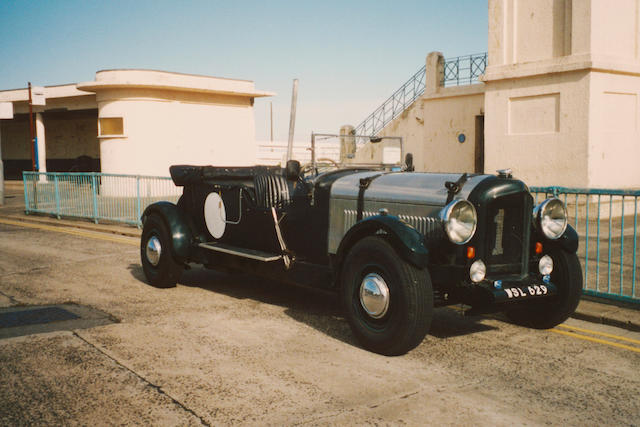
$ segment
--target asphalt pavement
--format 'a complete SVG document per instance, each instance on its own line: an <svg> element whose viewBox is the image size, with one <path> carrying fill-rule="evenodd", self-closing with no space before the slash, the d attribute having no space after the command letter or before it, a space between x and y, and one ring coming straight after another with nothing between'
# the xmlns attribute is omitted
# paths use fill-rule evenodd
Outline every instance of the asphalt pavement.
<svg viewBox="0 0 640 427"><path fill-rule="evenodd" d="M334 296L242 274L229 275L196 267L183 273L176 288L157 289L147 285L140 265L138 228L23 214L21 185L15 185L0 212L0 425L500 425L637 425L640 414L640 339L638 310L583 298L574 318L550 330L533 330L512 325L500 316L462 316L457 307L437 308L429 334L417 348L402 357L386 357L364 351L355 340Z"/></svg>

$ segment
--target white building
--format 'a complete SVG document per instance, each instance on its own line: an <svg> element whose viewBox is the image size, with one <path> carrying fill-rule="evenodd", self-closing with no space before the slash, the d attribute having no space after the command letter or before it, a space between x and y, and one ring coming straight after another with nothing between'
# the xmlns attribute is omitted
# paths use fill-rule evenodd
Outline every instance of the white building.
<svg viewBox="0 0 640 427"><path fill-rule="evenodd" d="M640 168L636 167L640 152L640 0L489 0L489 42L488 63L481 84L452 87L442 87L443 57L438 52L427 56L424 94L382 130L381 134L404 136L407 151L413 152L417 169L438 172L493 172L497 169L509 167L530 185L562 185L571 187L618 188L640 187Z"/></svg>
<svg viewBox="0 0 640 427"><path fill-rule="evenodd" d="M37 138L37 160L40 171L99 171L107 173L167 176L170 164L188 163L220 165L241 165L255 163L255 143L253 106L255 98L274 95L273 93L255 90L254 82L148 70L107 70L96 72L96 81L44 88L46 106L34 106ZM0 143L6 178L19 179L22 170L31 170L31 149L28 113L28 91L24 89L0 91L0 103L11 104L13 119L0 121Z"/></svg>

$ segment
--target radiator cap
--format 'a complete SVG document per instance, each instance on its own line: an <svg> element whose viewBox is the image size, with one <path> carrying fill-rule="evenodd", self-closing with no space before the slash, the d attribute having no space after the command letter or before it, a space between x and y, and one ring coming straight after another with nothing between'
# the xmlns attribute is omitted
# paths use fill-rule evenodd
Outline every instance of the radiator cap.
<svg viewBox="0 0 640 427"><path fill-rule="evenodd" d="M503 178L511 178L513 177L512 173L512 169L508 168L506 169L500 169L496 171L498 173L498 177Z"/></svg>

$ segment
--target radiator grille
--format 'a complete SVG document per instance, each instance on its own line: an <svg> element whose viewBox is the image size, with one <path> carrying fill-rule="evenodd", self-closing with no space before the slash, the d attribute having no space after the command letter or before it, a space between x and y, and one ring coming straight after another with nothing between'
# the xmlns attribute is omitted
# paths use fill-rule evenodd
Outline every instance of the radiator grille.
<svg viewBox="0 0 640 427"><path fill-rule="evenodd" d="M281 207L289 205L291 201L289 193L289 189L286 180L283 176L275 175L256 175L254 179L256 198L257 205L262 208Z"/></svg>
<svg viewBox="0 0 640 427"><path fill-rule="evenodd" d="M527 247L528 242L524 242L525 236L524 211L525 199L521 197L508 197L494 201L489 207L487 212L486 245L486 255L490 270L496 271L499 265L503 267L499 269L503 272L518 273L522 267L523 248Z"/></svg>
<svg viewBox="0 0 640 427"><path fill-rule="evenodd" d="M396 215L396 216L413 227L422 234L425 235L434 231L440 227L440 220L436 218L418 216L402 215ZM344 234L357 222L357 211L345 209L344 212L345 219L344 224ZM379 212L363 211L362 215L363 219L374 216L379 215Z"/></svg>

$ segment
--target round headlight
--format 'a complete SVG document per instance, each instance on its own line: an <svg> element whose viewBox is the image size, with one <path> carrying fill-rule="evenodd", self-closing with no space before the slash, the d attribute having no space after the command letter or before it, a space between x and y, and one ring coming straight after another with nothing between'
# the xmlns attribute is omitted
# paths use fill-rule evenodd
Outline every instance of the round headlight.
<svg viewBox="0 0 640 427"><path fill-rule="evenodd" d="M477 215L474 206L469 202L465 200L457 200L448 204L441 212L440 216L443 221L445 232L451 241L456 244L465 244L472 238L475 232L477 224Z"/></svg>
<svg viewBox="0 0 640 427"><path fill-rule="evenodd" d="M534 211L536 219L536 223L538 227L548 239L554 240L559 238L565 232L567 225L567 213L566 208L563 202L556 198L552 198L546 200L536 207Z"/></svg>
<svg viewBox="0 0 640 427"><path fill-rule="evenodd" d="M540 259L539 264L539 271L541 275L545 276L550 274L553 270L553 261L551 257L547 255L545 255Z"/></svg>
<svg viewBox="0 0 640 427"><path fill-rule="evenodd" d="M470 266L470 278L473 282L477 283L482 281L485 277L486 273L486 266L482 260L477 260Z"/></svg>

